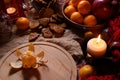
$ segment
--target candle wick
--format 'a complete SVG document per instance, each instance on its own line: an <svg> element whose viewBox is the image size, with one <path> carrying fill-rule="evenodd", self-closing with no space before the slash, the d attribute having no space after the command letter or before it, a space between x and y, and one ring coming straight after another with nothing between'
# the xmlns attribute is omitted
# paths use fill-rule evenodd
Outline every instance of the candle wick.
<svg viewBox="0 0 120 80"><path fill-rule="evenodd" d="M99 42L97 40L96 44L99 46Z"/></svg>

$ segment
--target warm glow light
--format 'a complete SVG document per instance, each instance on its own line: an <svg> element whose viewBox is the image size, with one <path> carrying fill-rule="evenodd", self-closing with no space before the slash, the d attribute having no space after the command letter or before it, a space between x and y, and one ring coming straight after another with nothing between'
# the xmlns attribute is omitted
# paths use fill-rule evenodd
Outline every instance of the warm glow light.
<svg viewBox="0 0 120 80"><path fill-rule="evenodd" d="M7 8L7 12L8 14L12 14L16 12L16 8L12 7L8 7L10 8Z"/></svg>
<svg viewBox="0 0 120 80"><path fill-rule="evenodd" d="M100 36L99 34L98 38L93 38L88 41L87 46L87 52L91 55L97 58L103 57L106 52L107 46L106 42L102 39L101 40Z"/></svg>
<svg viewBox="0 0 120 80"><path fill-rule="evenodd" d="M100 41L100 36L101 38L100 33L97 39L97 43L101 42Z"/></svg>

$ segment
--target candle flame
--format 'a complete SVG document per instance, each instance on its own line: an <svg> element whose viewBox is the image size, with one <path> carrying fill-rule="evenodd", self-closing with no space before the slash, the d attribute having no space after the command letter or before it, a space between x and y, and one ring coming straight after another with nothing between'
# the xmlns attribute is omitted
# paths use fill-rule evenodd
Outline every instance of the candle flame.
<svg viewBox="0 0 120 80"><path fill-rule="evenodd" d="M100 33L97 39L97 43L101 42L100 41L100 36L101 38Z"/></svg>

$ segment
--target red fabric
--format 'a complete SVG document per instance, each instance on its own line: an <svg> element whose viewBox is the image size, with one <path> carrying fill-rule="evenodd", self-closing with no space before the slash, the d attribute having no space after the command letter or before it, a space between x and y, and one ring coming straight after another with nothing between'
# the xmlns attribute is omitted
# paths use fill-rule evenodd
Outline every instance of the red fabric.
<svg viewBox="0 0 120 80"><path fill-rule="evenodd" d="M108 45L114 41L119 41L120 43L120 16L117 16L115 19L110 21L108 29L109 29L108 32L108 34L110 38L108 42Z"/></svg>
<svg viewBox="0 0 120 80"><path fill-rule="evenodd" d="M110 21L109 24L109 28L108 26L109 31L110 32L108 32L111 37L115 31L116 32L119 28L120 30L120 16L117 16L115 19Z"/></svg>
<svg viewBox="0 0 120 80"><path fill-rule="evenodd" d="M112 56L115 63L120 63L120 44L116 44L118 45L115 45L111 51Z"/></svg>
<svg viewBox="0 0 120 80"><path fill-rule="evenodd" d="M109 33L110 39L108 41L108 45L109 45L113 42L118 41L116 42L120 42L120 16L117 16L115 19L110 21L110 24L108 28L109 30L108 35ZM115 62L119 62L120 60L120 44L115 44L117 45L113 46L111 52L113 59Z"/></svg>
<svg viewBox="0 0 120 80"><path fill-rule="evenodd" d="M120 78L119 79L120 74L115 74L117 75L111 74L113 75L109 75L99 76L92 76L86 79L87 80L119 80Z"/></svg>
<svg viewBox="0 0 120 80"><path fill-rule="evenodd" d="M116 30L110 38L108 42L108 45L110 45L110 43L115 42L115 41L120 42L120 28L116 29ZM112 34L111 32L110 34Z"/></svg>

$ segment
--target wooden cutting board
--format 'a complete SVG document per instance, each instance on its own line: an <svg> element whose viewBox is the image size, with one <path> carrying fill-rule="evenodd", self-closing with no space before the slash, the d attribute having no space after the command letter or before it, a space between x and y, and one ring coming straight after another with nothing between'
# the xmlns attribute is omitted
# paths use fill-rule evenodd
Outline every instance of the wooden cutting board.
<svg viewBox="0 0 120 80"><path fill-rule="evenodd" d="M59 46L55 44L47 42L35 42L33 43L35 47L35 53L37 53L41 51L44 51L45 53L45 55L44 59L48 61L45 66L42 66L36 69L16 69L10 68L12 67L8 65L10 64L8 63L16 61L18 58L15 51L16 49L20 49L22 53L23 52L24 52L28 49L28 45L29 43L24 44L17 47L10 51L1 59L0 64L0 80L76 80L77 76L77 70L76 65L71 55L66 50Z"/></svg>

